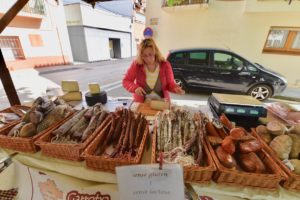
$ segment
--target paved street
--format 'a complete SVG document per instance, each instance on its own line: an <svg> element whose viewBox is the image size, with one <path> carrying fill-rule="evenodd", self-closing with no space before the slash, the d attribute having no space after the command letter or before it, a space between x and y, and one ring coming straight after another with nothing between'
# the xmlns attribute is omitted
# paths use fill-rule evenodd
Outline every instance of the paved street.
<svg viewBox="0 0 300 200"><path fill-rule="evenodd" d="M30 102L39 96L46 95L46 90L56 88L60 88L61 80L77 80L79 83L80 89L84 94L88 89L88 83L93 82L99 82L101 89L107 91L108 95L114 97L127 97L132 96L121 86L121 81L127 69L132 61L132 58L128 59L105 61L92 63L78 64L66 66L59 66L36 69L32 69L20 70L11 72L11 75L18 93L20 99L22 103ZM172 99L176 99L197 100L206 101L210 94L188 93L183 96L171 94ZM0 88L0 110L10 106L7 97L1 83ZM289 96L300 96L300 88L289 88L282 94Z"/></svg>
<svg viewBox="0 0 300 200"><path fill-rule="evenodd" d="M108 95L114 97L130 97L131 95L121 86L121 81L127 69L132 61L132 59L123 59L121 60L116 60L82 64L78 64L67 66L59 66L36 69L32 69L20 70L11 72L11 75L21 102L24 103L30 102L39 96L46 95L46 91L55 88L60 88L61 80L77 80L79 83L80 89L84 94L88 89L88 83L93 82L99 82L101 89L107 91ZM2 85L1 83L0 88L0 108L3 109L10 106ZM183 98L193 100L207 100L208 96L207 94L202 95L196 94L188 94ZM182 96L172 95L172 98L177 99L182 99Z"/></svg>

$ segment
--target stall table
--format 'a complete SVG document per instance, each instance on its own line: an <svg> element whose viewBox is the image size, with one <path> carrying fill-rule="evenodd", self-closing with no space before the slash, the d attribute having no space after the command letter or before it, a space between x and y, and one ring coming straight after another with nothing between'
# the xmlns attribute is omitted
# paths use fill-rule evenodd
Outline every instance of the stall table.
<svg viewBox="0 0 300 200"><path fill-rule="evenodd" d="M59 159L51 158L43 155L39 152L33 154L20 152L12 158L13 163L0 174L0 191L12 189L18 187L18 192L17 199L42 199L46 196L51 197L56 194L57 199L75 199L79 197L83 197L88 194L92 194L96 197L97 195L103 199L119 199L117 185L117 180L116 175L111 173L92 170L86 167L85 161L79 162L68 161ZM212 180L209 184L199 184L191 183L192 187L200 197L208 196L214 199L236 200L245 199L256 199L265 200L286 199L293 200L300 199L300 193L289 191L280 187L277 191L272 192L260 189L245 188L228 186L214 183ZM176 101L175 104L189 106L193 109L197 110L201 110L211 115L206 102L194 101ZM142 163L151 163L151 145L147 146L143 156ZM13 151L4 149L0 149L0 160L15 152ZM117 105L121 101L115 101Z"/></svg>

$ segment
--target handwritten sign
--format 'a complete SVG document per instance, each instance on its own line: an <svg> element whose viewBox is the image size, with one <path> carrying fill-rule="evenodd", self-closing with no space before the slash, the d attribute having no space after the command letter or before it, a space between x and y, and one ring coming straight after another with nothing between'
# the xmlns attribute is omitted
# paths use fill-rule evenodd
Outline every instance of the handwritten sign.
<svg viewBox="0 0 300 200"><path fill-rule="evenodd" d="M163 166L163 169L159 170L158 164L154 164L150 165L137 165L118 167L116 168L118 184L120 199L129 200L163 200L167 199L178 200L184 200L184 192L183 171L181 166L176 164L168 165L167 164Z"/></svg>

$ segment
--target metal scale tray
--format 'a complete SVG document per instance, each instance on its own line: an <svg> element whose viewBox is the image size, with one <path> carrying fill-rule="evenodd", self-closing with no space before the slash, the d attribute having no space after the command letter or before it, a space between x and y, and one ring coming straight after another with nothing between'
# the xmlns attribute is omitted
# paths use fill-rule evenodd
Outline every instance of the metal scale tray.
<svg viewBox="0 0 300 200"><path fill-rule="evenodd" d="M233 121L238 125L247 128L256 126L258 123L258 118L267 116L267 111L264 107L263 103L250 96L242 95L221 94L219 93L212 93L208 100L208 104L214 115L216 117L220 116L223 112L231 121Z"/></svg>

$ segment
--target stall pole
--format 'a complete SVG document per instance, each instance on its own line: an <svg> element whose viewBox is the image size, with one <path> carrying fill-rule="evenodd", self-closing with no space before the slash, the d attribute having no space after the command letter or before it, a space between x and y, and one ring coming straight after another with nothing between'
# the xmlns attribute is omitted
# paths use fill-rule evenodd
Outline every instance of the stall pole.
<svg viewBox="0 0 300 200"><path fill-rule="evenodd" d="M0 75L3 86L8 98L10 105L20 105L20 101L18 96L14 85L8 69L7 69L6 65L2 52L1 48L0 50Z"/></svg>
<svg viewBox="0 0 300 200"><path fill-rule="evenodd" d="M5 91L11 105L21 104L14 85L8 69L5 62L4 57L2 53L2 51L0 48L0 77ZM4 14L0 20L0 33L1 33L19 12L26 4L29 0L17 0L13 6Z"/></svg>

